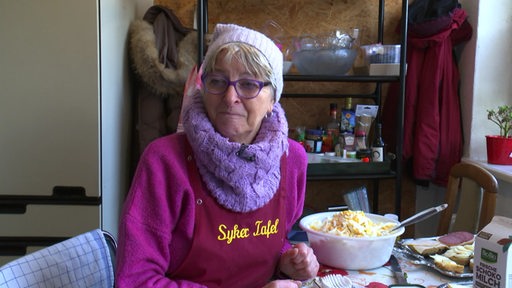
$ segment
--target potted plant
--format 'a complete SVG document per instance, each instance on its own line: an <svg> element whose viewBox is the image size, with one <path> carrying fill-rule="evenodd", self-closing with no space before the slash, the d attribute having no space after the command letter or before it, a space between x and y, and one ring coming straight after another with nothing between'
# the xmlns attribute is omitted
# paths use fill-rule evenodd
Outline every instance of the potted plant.
<svg viewBox="0 0 512 288"><path fill-rule="evenodd" d="M491 110L487 110L489 120L494 123L497 124L500 129L500 135L487 135L486 137L487 151L488 163L492 164L507 165L512 165L512 105L503 105Z"/></svg>

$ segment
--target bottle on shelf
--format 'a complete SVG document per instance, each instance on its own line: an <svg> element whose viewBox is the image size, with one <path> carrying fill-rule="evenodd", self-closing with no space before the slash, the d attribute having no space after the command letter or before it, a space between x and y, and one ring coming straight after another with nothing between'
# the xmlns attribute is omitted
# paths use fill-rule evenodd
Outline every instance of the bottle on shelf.
<svg viewBox="0 0 512 288"><path fill-rule="evenodd" d="M320 153L324 151L322 151L323 143L323 132L321 128L317 129L307 129L306 131L305 146L306 151L310 153Z"/></svg>
<svg viewBox="0 0 512 288"><path fill-rule="evenodd" d="M376 123L375 130L375 136L373 141L371 151L372 149L372 161L375 162L380 162L384 161L384 157L385 149L384 150L385 144L382 138L382 124L380 123Z"/></svg>
<svg viewBox="0 0 512 288"><path fill-rule="evenodd" d="M355 145L356 151L366 150L367 149L366 140L367 139L366 132L363 130L357 130L355 134Z"/></svg>
<svg viewBox="0 0 512 288"><path fill-rule="evenodd" d="M327 147L328 151L326 152L335 152L337 146L339 146L339 134L340 130L339 123L337 116L337 104L335 103L330 103L329 116L329 120L326 126L326 130L327 138L329 142ZM338 147L338 151L339 151L339 147Z"/></svg>
<svg viewBox="0 0 512 288"><path fill-rule="evenodd" d="M355 110L352 107L352 98L346 98L345 107L341 110L340 125L340 141L342 145L341 149L347 151L355 151L355 143L354 130L356 122Z"/></svg>
<svg viewBox="0 0 512 288"><path fill-rule="evenodd" d="M332 140L330 137L327 133L327 130L323 127L325 126L318 126L317 129L321 131L322 139L322 146L321 153L324 153L332 151L331 147L332 145Z"/></svg>
<svg viewBox="0 0 512 288"><path fill-rule="evenodd" d="M340 131L341 133L345 133L347 132L352 134L354 133L354 129L356 125L356 121L355 110L353 109L352 102L352 98L346 98L346 100L345 107L341 110L340 125Z"/></svg>

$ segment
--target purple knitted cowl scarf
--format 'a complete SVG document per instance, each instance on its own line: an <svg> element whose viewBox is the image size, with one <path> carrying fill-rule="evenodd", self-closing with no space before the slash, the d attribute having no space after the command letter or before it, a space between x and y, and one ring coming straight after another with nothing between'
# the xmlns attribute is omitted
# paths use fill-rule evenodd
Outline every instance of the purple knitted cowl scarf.
<svg viewBox="0 0 512 288"><path fill-rule="evenodd" d="M186 134L194 152L197 165L202 178L210 192L217 202L226 208L238 212L248 212L260 208L270 201L276 192L280 182L280 159L283 154L288 152L288 143L287 139L288 127L284 111L279 103L275 103L271 117L264 118L259 132L253 142L246 146L236 142L231 142L216 131L207 116L200 94L196 93L188 106L184 111L183 123Z"/></svg>

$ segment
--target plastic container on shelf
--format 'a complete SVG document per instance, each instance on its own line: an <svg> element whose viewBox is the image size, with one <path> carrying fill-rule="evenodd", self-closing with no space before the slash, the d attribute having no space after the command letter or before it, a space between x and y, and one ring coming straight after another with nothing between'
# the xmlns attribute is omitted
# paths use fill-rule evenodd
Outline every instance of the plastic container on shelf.
<svg viewBox="0 0 512 288"><path fill-rule="evenodd" d="M371 64L396 63L400 63L400 55L401 45L390 45L374 44L369 45L365 45L361 46L361 47L365 61L365 65L368 66Z"/></svg>
<svg viewBox="0 0 512 288"><path fill-rule="evenodd" d="M305 147L307 152L316 153L321 153L322 151L322 142L323 144L322 137L323 133L322 130L316 129L307 129L306 132Z"/></svg>

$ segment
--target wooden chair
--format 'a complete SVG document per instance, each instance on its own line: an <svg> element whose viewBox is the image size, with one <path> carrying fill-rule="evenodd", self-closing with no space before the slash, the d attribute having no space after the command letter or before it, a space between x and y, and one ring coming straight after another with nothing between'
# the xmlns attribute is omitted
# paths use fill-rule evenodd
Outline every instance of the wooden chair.
<svg viewBox="0 0 512 288"><path fill-rule="evenodd" d="M449 204L445 210L441 212L437 235L442 235L452 231L466 231L474 233L479 231L492 220L495 212L496 202L496 198L498 190L498 184L496 178L487 170L476 164L464 162L456 164L451 168L445 198L445 203Z"/></svg>

